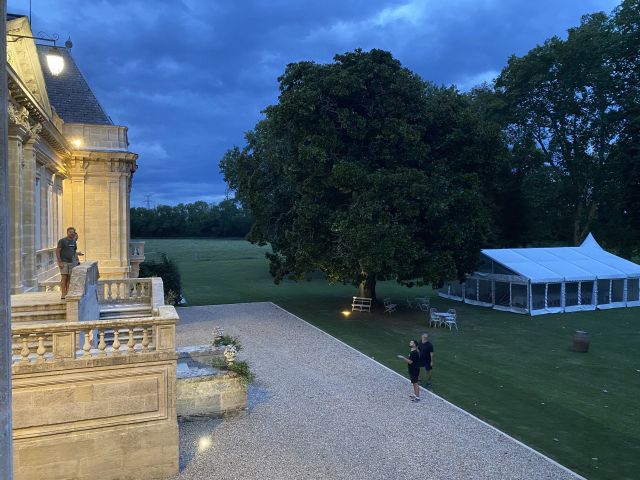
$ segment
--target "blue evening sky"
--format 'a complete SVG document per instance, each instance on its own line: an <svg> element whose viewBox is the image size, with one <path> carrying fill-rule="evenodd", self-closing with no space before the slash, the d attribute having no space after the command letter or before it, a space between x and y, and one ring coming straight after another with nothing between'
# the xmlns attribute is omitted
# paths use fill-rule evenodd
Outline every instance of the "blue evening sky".
<svg viewBox="0 0 640 480"><path fill-rule="evenodd" d="M139 167L133 180L132 205L141 207L147 194L154 205L197 201L218 201L224 198L226 188L217 164L227 149L243 143L243 136L260 118L264 107L277 101L277 79L288 63L304 60L330 62L334 54L359 48L388 50L407 67L436 84L454 84L463 90L494 78L512 53L520 56L552 35L564 36L568 28L578 25L582 14L598 11L610 12L620 2L612 0L335 0L314 1L267 0L32 0L32 25L34 32L58 33L63 42L69 35L74 43L72 54L100 101L115 123L129 126L130 149L140 154ZM8 12L27 14L29 0L8 0Z"/></svg>

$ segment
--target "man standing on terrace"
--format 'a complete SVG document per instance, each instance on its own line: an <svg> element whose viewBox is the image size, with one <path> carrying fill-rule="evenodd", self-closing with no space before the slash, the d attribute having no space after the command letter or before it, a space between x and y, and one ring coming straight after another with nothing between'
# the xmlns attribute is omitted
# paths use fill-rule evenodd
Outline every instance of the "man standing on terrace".
<svg viewBox="0 0 640 480"><path fill-rule="evenodd" d="M77 248L76 235L76 231L74 227L69 227L67 230L67 236L59 240L56 249L56 254L58 265L60 269L61 279L60 285L61 293L61 298L65 299L69 286L70 278L72 269L77 263L77 258L76 254Z"/></svg>

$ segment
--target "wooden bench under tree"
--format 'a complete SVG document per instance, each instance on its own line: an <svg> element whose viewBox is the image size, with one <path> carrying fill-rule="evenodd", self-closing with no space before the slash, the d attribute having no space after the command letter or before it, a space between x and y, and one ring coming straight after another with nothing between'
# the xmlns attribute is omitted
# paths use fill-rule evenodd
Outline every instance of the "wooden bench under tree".
<svg viewBox="0 0 640 480"><path fill-rule="evenodd" d="M352 303L352 311L363 311L370 312L372 301L372 299L367 297L355 297L354 295Z"/></svg>

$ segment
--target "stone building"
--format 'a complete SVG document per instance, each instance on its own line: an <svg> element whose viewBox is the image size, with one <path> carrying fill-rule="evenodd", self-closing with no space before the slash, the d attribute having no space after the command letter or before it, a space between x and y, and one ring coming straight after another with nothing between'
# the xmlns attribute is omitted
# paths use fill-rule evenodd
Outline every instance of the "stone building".
<svg viewBox="0 0 640 480"><path fill-rule="evenodd" d="M176 367L175 328L178 317L174 307L165 305L161 278L136 278L139 264L144 260L142 245L130 242L129 217L130 191L137 155L129 150L126 126L115 125L98 102L67 48L36 44L27 17L9 15L7 21L7 49L9 178L11 300L12 413L14 479L86 480L151 479L171 477L178 472L178 435L176 405ZM63 301L53 288L58 282L55 249L58 239L65 235L67 226L75 226L79 234L79 249L85 253L83 262L72 270L69 291Z"/></svg>
<svg viewBox="0 0 640 480"><path fill-rule="evenodd" d="M136 277L143 255L142 245L130 243L129 213L131 181L137 166L137 155L129 150L126 126L115 125L99 103L67 48L35 44L27 17L10 15L7 24L7 64L9 95L9 160L10 206L12 215L11 248L12 294L42 290L56 283L58 273L55 258L56 241L65 235L66 226L75 226L79 234L79 250L85 253L84 259L98 261L101 278L112 279ZM52 55L55 67L63 67L54 73L48 64Z"/></svg>

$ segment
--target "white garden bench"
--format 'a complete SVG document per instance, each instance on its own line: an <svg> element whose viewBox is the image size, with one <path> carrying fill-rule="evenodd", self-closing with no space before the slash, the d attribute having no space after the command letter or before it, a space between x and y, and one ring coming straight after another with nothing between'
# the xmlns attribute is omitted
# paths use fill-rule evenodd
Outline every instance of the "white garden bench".
<svg viewBox="0 0 640 480"><path fill-rule="evenodd" d="M370 312L372 301L372 299L367 297L355 297L354 295L352 303L352 311L363 311Z"/></svg>

